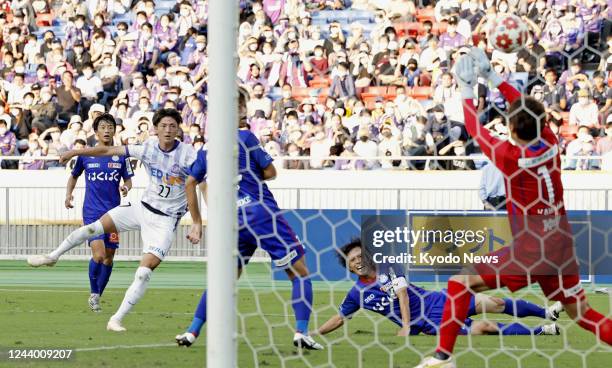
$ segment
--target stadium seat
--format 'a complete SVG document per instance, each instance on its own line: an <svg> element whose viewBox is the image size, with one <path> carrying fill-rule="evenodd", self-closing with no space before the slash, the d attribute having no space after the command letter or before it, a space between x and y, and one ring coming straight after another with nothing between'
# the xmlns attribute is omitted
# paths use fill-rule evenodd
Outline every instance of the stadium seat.
<svg viewBox="0 0 612 368"><path fill-rule="evenodd" d="M436 35L440 35L447 31L446 30L448 25L448 23L446 22L440 22L438 23L434 22L433 24L432 33Z"/></svg>
<svg viewBox="0 0 612 368"><path fill-rule="evenodd" d="M559 132L560 134L565 140L570 141L576 138L576 135L578 130L578 126L574 125L570 125L564 124L559 128Z"/></svg>
<svg viewBox="0 0 612 368"><path fill-rule="evenodd" d="M370 86L365 89L361 94L361 98L366 99L372 98L376 99L378 97L384 97L387 92L387 86Z"/></svg>
<svg viewBox="0 0 612 368"><path fill-rule="evenodd" d="M397 94L396 92L397 86L388 86L387 91L386 91L384 96L385 100L393 100L396 98Z"/></svg>
<svg viewBox="0 0 612 368"><path fill-rule="evenodd" d="M431 76L428 72L423 72L419 77L419 82L421 86L427 87L431 86L431 81L432 83Z"/></svg>
<svg viewBox="0 0 612 368"><path fill-rule="evenodd" d="M419 35L424 33L424 29L422 24L418 22L403 22L399 23L394 23L393 25L397 33L397 37L406 37L404 36L412 37L416 37Z"/></svg>
<svg viewBox="0 0 612 368"><path fill-rule="evenodd" d="M54 23L54 17L53 13L49 12L51 13L40 13L36 15L36 25L40 27L43 26L52 26Z"/></svg>
<svg viewBox="0 0 612 368"><path fill-rule="evenodd" d="M425 100L429 99L432 95L432 88L430 87L423 86L419 86L417 87L413 87L409 92L411 97L418 100Z"/></svg>
<svg viewBox="0 0 612 368"><path fill-rule="evenodd" d="M328 78L316 77L314 78L308 82L309 86L309 87L316 88L328 88L331 84Z"/></svg>

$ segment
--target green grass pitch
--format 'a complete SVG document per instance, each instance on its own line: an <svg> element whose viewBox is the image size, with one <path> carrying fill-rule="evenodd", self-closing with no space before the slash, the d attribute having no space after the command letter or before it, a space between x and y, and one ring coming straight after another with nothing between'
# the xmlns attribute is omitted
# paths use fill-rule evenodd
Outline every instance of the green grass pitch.
<svg viewBox="0 0 612 368"><path fill-rule="evenodd" d="M178 348L173 342L175 336L187 327L205 284L205 266L200 263L164 263L155 272L145 296L123 322L129 330L121 335L105 331L106 322L121 301L137 266L136 262L117 262L108 288L103 297L101 313L91 313L87 306L88 288L87 261L64 261L53 268L29 269L23 261L0 261L0 367L204 367L206 338L202 336L192 348ZM340 330L330 334L326 340L317 339L326 344L326 351L301 353L292 347L293 320L289 297L289 282L272 282L267 264L250 264L239 283L238 298L239 353L238 358L239 367L411 367L419 362L420 355L432 352L436 338L424 335L406 339L395 337L397 327L374 313L360 312ZM581 367L609 367L612 360L612 350L597 344L595 338L573 325L564 314L561 323L563 330L562 336L506 337L502 340L497 336L458 337L458 366L471 368L484 367L574 368ZM316 316L310 327L320 324L333 314L350 286L349 282L333 283L314 282ZM7 350L18 348L74 348L74 358L67 362L39 361L32 360L17 362L7 360ZM610 315L610 296L589 293L591 305ZM535 289L521 295L533 301L542 301ZM503 322L504 316L495 315L489 319ZM538 319L526 319L527 324L538 324Z"/></svg>

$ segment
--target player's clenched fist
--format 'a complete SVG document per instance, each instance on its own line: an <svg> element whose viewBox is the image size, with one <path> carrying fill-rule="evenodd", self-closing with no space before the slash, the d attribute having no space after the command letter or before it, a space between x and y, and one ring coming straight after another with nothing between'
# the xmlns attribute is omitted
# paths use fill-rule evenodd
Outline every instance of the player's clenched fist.
<svg viewBox="0 0 612 368"><path fill-rule="evenodd" d="M190 231L187 236L187 238L192 244L196 244L199 243L202 235L202 224L200 223L195 223L191 225Z"/></svg>

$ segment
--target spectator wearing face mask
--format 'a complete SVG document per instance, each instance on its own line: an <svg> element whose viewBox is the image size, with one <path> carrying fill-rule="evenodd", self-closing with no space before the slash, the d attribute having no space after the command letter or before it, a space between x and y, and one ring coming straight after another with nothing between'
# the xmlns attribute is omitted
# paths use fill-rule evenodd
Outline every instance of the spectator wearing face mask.
<svg viewBox="0 0 612 368"><path fill-rule="evenodd" d="M82 129L83 124L80 115L73 115L70 121L66 130L61 133L60 139L61 143L66 147L71 148L76 140L79 133Z"/></svg>
<svg viewBox="0 0 612 368"><path fill-rule="evenodd" d="M349 98L354 97L356 93L354 80L352 75L349 74L349 65L345 62L338 63L336 75L333 80L329 90L329 95L335 98L340 98L345 99Z"/></svg>
<svg viewBox="0 0 612 368"><path fill-rule="evenodd" d="M177 36L176 26L172 23L169 14L165 14L160 17L159 23L154 27L154 36L156 43L159 48L160 56L160 61L165 62L168 57L170 52L174 49L177 43L178 34Z"/></svg>
<svg viewBox="0 0 612 368"><path fill-rule="evenodd" d="M76 86L81 92L81 116L87 116L90 107L102 98L104 92L102 82L100 78L94 74L94 69L92 63L86 63L83 67L83 75L77 79Z"/></svg>
<svg viewBox="0 0 612 368"><path fill-rule="evenodd" d="M9 82L5 80L0 80L0 92L4 91L4 92L8 94L6 102L9 104L23 103L23 97L26 93L30 91L30 87L27 85L25 83L24 75L20 73L16 73L12 82Z"/></svg>
<svg viewBox="0 0 612 368"><path fill-rule="evenodd" d="M310 63L312 66L312 70L309 74L313 77L324 77L328 73L329 69L329 65L327 57L325 56L324 49L321 45L317 45L314 49L314 56L310 58Z"/></svg>
<svg viewBox="0 0 612 368"><path fill-rule="evenodd" d="M53 125L57 116L57 112L56 107L52 99L52 95L51 91L49 87L42 87L40 94L40 101L33 106L31 110L32 112L32 128L36 128L39 131L44 131Z"/></svg>
<svg viewBox="0 0 612 368"><path fill-rule="evenodd" d="M47 144L43 140L39 139L39 137L36 133L32 133L29 137L28 142L28 149L23 155L24 159L20 161L19 168L21 170L39 170L44 169L45 161L41 160L37 160L34 158L39 157L46 156L47 152Z"/></svg>
<svg viewBox="0 0 612 368"><path fill-rule="evenodd" d="M384 124L381 128L381 137L378 145L377 156L401 156L401 144L397 137L392 134L391 124ZM388 160L384 159L380 160L380 164L381 168L386 169L390 169L395 167L399 167L403 162L400 160Z"/></svg>
<svg viewBox="0 0 612 368"><path fill-rule="evenodd" d="M92 59L90 54L85 48L84 44L82 40L76 40L73 48L73 52L68 53L67 62L75 69L78 74L82 73L85 66L91 64Z"/></svg>
<svg viewBox="0 0 612 368"><path fill-rule="evenodd" d="M137 46L138 34L134 33L130 33L123 37L115 49L115 55L120 59L120 74L123 86L129 86L132 79L132 74L137 71L141 62L143 56L141 51Z"/></svg>
<svg viewBox="0 0 612 368"><path fill-rule="evenodd" d="M7 114L2 114L0 117L0 168L5 169L17 169L18 162L14 160L3 160L1 156L9 156L18 155L17 148L17 139L15 134L11 131L9 129L11 125L11 119Z"/></svg>
<svg viewBox="0 0 612 368"><path fill-rule="evenodd" d="M370 132L366 129L360 129L357 135L359 140L355 143L354 150L355 154L360 157L374 157L378 155L378 145L374 141L370 139ZM363 164L363 169L373 169L378 167L378 160L368 160L362 161L359 165Z"/></svg>
<svg viewBox="0 0 612 368"><path fill-rule="evenodd" d="M418 69L418 62L414 59L410 59L408 62L407 67L404 71L403 75L406 80L406 86L411 87L419 86L419 80L421 73L420 69Z"/></svg>
<svg viewBox="0 0 612 368"><path fill-rule="evenodd" d="M565 49L567 42L567 37L563 32L562 26L558 19L553 18L546 24L541 37L539 43L544 49L546 53L546 63L547 67L555 68L564 65L564 56L562 53Z"/></svg>
<svg viewBox="0 0 612 368"><path fill-rule="evenodd" d="M261 84L256 84L253 88L252 94L250 99L247 104L247 113L249 117L254 115L255 111L260 110L264 111L265 115L267 118L271 116L272 107L272 103L271 99L264 95L264 86Z"/></svg>
<svg viewBox="0 0 612 368"><path fill-rule="evenodd" d="M593 74L593 84L591 90L592 95L594 100L598 107L599 112L602 116L602 120L606 118L612 105L612 89L607 86L604 79L605 77L604 73L598 71Z"/></svg>
<svg viewBox="0 0 612 368"><path fill-rule="evenodd" d="M577 137L567 145L566 152L566 156L592 156L595 152L594 139L590 132L590 128L587 126L580 126L578 130ZM598 160L591 159L571 158L567 158L564 169L567 170L589 170L599 168L599 164Z"/></svg>
<svg viewBox="0 0 612 368"><path fill-rule="evenodd" d="M585 126L590 129L595 130L599 128L599 123L598 121L599 117L597 105L592 100L589 95L589 91L585 89L578 90L578 102L571 107L569 115L569 125Z"/></svg>
<svg viewBox="0 0 612 368"><path fill-rule="evenodd" d="M305 57L299 53L299 43L296 38L288 42L287 52L283 55L281 67L279 73L279 83L281 87L285 84L289 84L293 87L307 87L306 76L312 69L312 67Z"/></svg>
<svg viewBox="0 0 612 368"><path fill-rule="evenodd" d="M332 140L327 137L323 128L321 127L316 127L312 133L312 138L310 144L310 168L315 169L319 169L323 168L324 161L323 158L329 156L331 148L333 144Z"/></svg>
<svg viewBox="0 0 612 368"><path fill-rule="evenodd" d="M423 116L419 116L413 124L405 125L402 134L402 145L404 152L407 156L425 156L433 154L434 150L434 140L431 134L427 130L427 119ZM418 160L411 160L407 162L410 168L421 170L425 168L425 161Z"/></svg>
<svg viewBox="0 0 612 368"><path fill-rule="evenodd" d="M289 109L296 109L300 103L296 99L292 97L292 89L290 85L284 85L282 88L281 98L275 101L273 105L272 120L278 123L282 122L285 116L285 111Z"/></svg>
<svg viewBox="0 0 612 368"><path fill-rule="evenodd" d="M56 125L51 127L44 131L40 136L40 140L47 141L49 137L51 141L47 143L47 155L52 156L58 156L67 151L69 149L60 141L61 133L59 127ZM57 167L61 167L58 161L47 161L45 166L48 168Z"/></svg>
<svg viewBox="0 0 612 368"><path fill-rule="evenodd" d="M466 45L467 42L464 36L457 32L457 27L459 20L456 16L452 16L448 22L447 30L440 37L440 47L448 52L449 52L462 46Z"/></svg>
<svg viewBox="0 0 612 368"><path fill-rule="evenodd" d="M283 162L283 168L293 170L304 170L308 168L308 161L304 160L288 159ZM301 156L301 149L297 144L293 143L289 143L286 150L288 158L293 158Z"/></svg>
<svg viewBox="0 0 612 368"><path fill-rule="evenodd" d="M447 72L442 75L440 85L435 88L433 96L433 101L435 105L443 104L449 101L455 100L459 94L456 86L454 82L452 74Z"/></svg>

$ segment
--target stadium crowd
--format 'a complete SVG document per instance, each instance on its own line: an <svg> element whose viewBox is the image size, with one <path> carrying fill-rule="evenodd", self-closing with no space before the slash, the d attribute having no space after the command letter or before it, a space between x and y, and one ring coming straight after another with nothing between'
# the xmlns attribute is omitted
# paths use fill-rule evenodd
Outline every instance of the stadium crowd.
<svg viewBox="0 0 612 368"><path fill-rule="evenodd" d="M272 156L285 156L284 167L294 169L475 169L482 164L476 160L401 160L396 156L467 156L481 152L465 132L460 97L451 72L454 60L470 46L485 48L502 77L544 103L551 126L565 155L590 157L565 160L565 169L597 169L601 161L591 157L612 152L612 40L609 2L602 0L293 0L241 0L237 79L249 88L251 97L248 107L250 128ZM35 160L39 156L56 155L68 149L95 145L92 118L107 111L120 121L115 138L116 144L142 142L150 136L153 111L160 107L176 107L184 117L180 139L199 148L205 145L208 125L221 122L207 122L207 0L33 0L0 0L0 156L23 155L25 160L1 160L2 169L38 169L59 167L58 162ZM508 13L520 15L531 29L525 48L512 55L491 50L486 33L495 17ZM481 83L476 88L481 123L499 135L508 134L500 114L508 107L500 92ZM374 156L394 156L390 159L360 159ZM306 161L296 156L310 156Z"/></svg>

